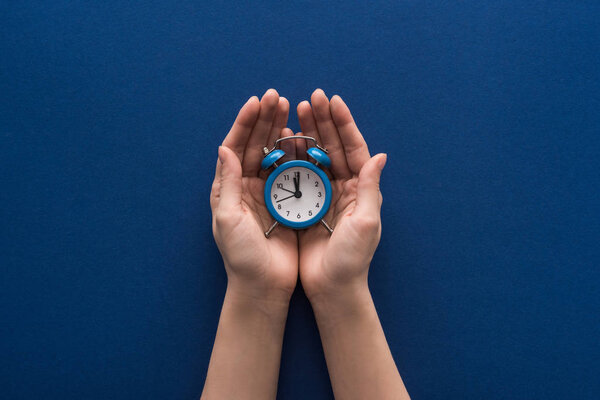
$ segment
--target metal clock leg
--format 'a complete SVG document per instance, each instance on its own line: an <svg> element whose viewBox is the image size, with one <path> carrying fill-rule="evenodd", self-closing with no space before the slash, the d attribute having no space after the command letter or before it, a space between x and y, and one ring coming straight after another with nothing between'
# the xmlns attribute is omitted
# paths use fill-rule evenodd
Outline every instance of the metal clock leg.
<svg viewBox="0 0 600 400"><path fill-rule="evenodd" d="M326 223L324 219L321 219L320 221L321 223L329 232L331 234L333 233L333 229Z"/></svg>
<svg viewBox="0 0 600 400"><path fill-rule="evenodd" d="M270 238L269 237L271 233L279 223L277 222L279 221L274 221L274 222L271 226L264 234L266 238Z"/></svg>

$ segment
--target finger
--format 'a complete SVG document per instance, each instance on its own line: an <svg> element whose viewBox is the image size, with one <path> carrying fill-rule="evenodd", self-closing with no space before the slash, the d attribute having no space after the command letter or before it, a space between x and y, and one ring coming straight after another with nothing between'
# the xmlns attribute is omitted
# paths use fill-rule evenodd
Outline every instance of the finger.
<svg viewBox="0 0 600 400"><path fill-rule="evenodd" d="M273 89L268 89L260 101L260 111L245 148L242 164L242 170L243 176L256 176L260 168L260 162L263 156L263 148L267 142L279 101L279 94Z"/></svg>
<svg viewBox="0 0 600 400"><path fill-rule="evenodd" d="M328 100L325 94L321 89L316 89L311 96L312 109L323 146L328 149L328 154L331 160L331 172L337 178L349 178L352 174L348 166L344 150L337 128L332 119Z"/></svg>
<svg viewBox="0 0 600 400"><path fill-rule="evenodd" d="M349 169L355 174L358 174L362 167L370 158L368 147L355 122L348 107L339 95L334 95L330 102L330 109L333 120L337 128L344 150Z"/></svg>
<svg viewBox="0 0 600 400"><path fill-rule="evenodd" d="M245 148L251 133L259 114L260 104L258 99L256 96L252 96L242 107L239 112L233 125L228 134L221 145L231 148L241 161L242 160Z"/></svg>
<svg viewBox="0 0 600 400"><path fill-rule="evenodd" d="M286 140L281 143L281 149L286 153L279 164L286 161L296 159L296 145L294 142L300 140ZM281 132L281 136L282 138L286 137L290 137L294 135L291 129L285 127Z"/></svg>
<svg viewBox="0 0 600 400"><path fill-rule="evenodd" d="M360 215L379 215L381 205L379 185L381 173L387 161L387 154L378 154L371 158L365 163L360 171L357 186L356 208L353 214Z"/></svg>
<svg viewBox="0 0 600 400"><path fill-rule="evenodd" d="M215 171L215 175L212 183L210 197L210 203L211 209L214 213L218 205L220 194L220 179L221 163L219 159L217 160Z"/></svg>
<svg viewBox="0 0 600 400"><path fill-rule="evenodd" d="M305 100L298 104L297 111L300 127L304 135L309 136L314 138L322 145L321 139L318 131L316 122L313 115L312 108L309 102Z"/></svg>
<svg viewBox="0 0 600 400"><path fill-rule="evenodd" d="M297 140L294 140L296 145L296 155L297 159L301 160L305 160L308 158L306 157L307 145L306 140L299 139L295 139ZM307 135L303 132L299 132L295 134L297 135L295 136L300 136Z"/></svg>
<svg viewBox="0 0 600 400"><path fill-rule="evenodd" d="M264 145L270 150L274 145L275 141L280 138L281 133L282 129L286 127L288 119L289 111L289 104L288 100L284 97L280 97L279 100L272 127L267 141Z"/></svg>
<svg viewBox="0 0 600 400"><path fill-rule="evenodd" d="M219 201L218 208L226 212L237 208L241 205L242 187L242 168L239 160L233 151L227 147L223 146L220 146L218 152L220 165L218 167L220 180L219 187Z"/></svg>

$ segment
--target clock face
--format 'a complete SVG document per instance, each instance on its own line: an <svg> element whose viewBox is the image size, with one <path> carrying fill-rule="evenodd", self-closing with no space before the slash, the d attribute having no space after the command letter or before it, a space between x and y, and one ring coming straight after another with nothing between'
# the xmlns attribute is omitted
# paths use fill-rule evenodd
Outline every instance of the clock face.
<svg viewBox="0 0 600 400"><path fill-rule="evenodd" d="M330 184L323 172L312 170L317 168L305 161L293 161L293 166L283 169L275 175L269 190L265 190L265 195L269 195L270 208L271 214L276 213L275 218L286 225L297 228L309 226L318 221L326 212L329 205ZM307 163L311 168L301 165Z"/></svg>

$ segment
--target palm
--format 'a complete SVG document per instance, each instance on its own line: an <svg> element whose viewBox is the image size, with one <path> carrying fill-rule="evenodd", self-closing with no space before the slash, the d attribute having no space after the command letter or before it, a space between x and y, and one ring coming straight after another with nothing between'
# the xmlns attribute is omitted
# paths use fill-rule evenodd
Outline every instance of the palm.
<svg viewBox="0 0 600 400"><path fill-rule="evenodd" d="M238 242L237 248L244 249L237 254L241 262L237 265L243 265L246 270L241 272L257 279L261 278L273 285L283 286L292 291L296 282L298 253L296 232L286 229L280 229L268 239L263 235L272 223L272 219L265 206L263 193L265 180L257 177L243 177L242 182L242 201L240 210L243 215L238 226L231 236L231 240Z"/></svg>
<svg viewBox="0 0 600 400"><path fill-rule="evenodd" d="M348 179L332 180L332 206L325 218L336 228L331 235L321 226L317 225L308 230L299 233L300 262L300 277L307 287L325 286L330 282L339 282L355 275L355 271L351 270L361 258L364 251L361 243L364 239L355 225L352 216L356 203L356 188L358 177L354 176Z"/></svg>

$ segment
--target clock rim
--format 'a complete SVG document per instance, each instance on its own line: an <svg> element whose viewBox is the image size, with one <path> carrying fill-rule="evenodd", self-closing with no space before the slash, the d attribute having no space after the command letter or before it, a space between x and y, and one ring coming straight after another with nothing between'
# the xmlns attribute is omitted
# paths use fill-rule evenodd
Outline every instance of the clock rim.
<svg viewBox="0 0 600 400"><path fill-rule="evenodd" d="M265 204L272 217L282 225L295 229L302 229L307 228L319 222L325 216L329 209L332 195L331 183L326 173L321 169L312 163L304 160L292 160L284 163L276 168L268 177L265 183L264 192L264 196ZM320 211L314 217L302 222L296 222L288 220L278 214L271 202L271 188L275 179L284 171L293 167L303 167L309 169L319 175L325 187L325 201Z"/></svg>

